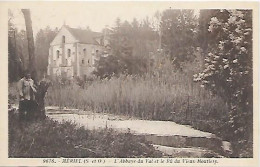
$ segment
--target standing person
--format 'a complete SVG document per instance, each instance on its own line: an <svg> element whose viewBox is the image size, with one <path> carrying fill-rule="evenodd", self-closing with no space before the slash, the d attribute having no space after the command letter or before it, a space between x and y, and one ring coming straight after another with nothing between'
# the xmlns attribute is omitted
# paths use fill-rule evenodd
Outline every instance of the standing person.
<svg viewBox="0 0 260 167"><path fill-rule="evenodd" d="M35 98L34 94L36 93L36 89L34 83L35 82L31 79L31 75L30 72L26 71L25 74L25 75L18 83L19 99L19 118L20 120L24 120L25 118L29 119L32 117L34 108L34 103Z"/></svg>

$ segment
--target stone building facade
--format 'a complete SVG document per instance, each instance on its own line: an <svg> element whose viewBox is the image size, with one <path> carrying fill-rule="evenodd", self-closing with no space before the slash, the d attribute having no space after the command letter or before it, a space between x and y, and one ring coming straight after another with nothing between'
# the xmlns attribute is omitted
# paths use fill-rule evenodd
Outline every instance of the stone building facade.
<svg viewBox="0 0 260 167"><path fill-rule="evenodd" d="M108 39L106 33L102 33L94 32L89 30L85 30L72 28L66 25L63 25L59 32L50 44L48 62L48 70L47 74L50 76L64 76L70 79L77 76L81 78L85 78L93 72L95 60L99 59L99 56L101 56L108 45Z"/></svg>

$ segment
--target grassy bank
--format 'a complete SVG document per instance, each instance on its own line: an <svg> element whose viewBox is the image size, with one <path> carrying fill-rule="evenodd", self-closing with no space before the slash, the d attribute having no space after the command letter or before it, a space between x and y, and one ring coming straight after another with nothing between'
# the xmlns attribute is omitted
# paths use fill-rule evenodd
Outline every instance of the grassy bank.
<svg viewBox="0 0 260 167"><path fill-rule="evenodd" d="M162 157L161 153L154 150L153 146L146 142L144 138L127 133L118 133L110 129L106 129L93 131L87 130L82 127L78 128L73 124L68 122L62 123L63 124L48 119L40 121L30 122L19 122L16 115L9 115L9 157L32 157L36 158L49 157L78 157L76 158L85 157Z"/></svg>

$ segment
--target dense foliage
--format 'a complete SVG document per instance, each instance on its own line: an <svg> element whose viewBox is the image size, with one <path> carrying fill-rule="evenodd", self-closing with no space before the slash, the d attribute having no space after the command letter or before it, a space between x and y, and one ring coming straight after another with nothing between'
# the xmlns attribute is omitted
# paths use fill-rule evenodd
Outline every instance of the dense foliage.
<svg viewBox="0 0 260 167"><path fill-rule="evenodd" d="M26 52L23 52L22 48L28 48L28 46L26 42L25 43L26 35L24 32L25 31L20 31L18 34L15 26L12 22L12 18L13 16L10 10L8 12L9 16L8 25L8 78L10 82L18 81L16 80L22 75L22 71L24 67L25 57L26 53L28 56L28 52L26 49Z"/></svg>
<svg viewBox="0 0 260 167"><path fill-rule="evenodd" d="M192 61L194 58L194 52L196 45L197 25L198 25L196 16L194 14L194 10L181 10L167 9L169 10L165 10L162 14L161 22L162 40L162 44L165 51L169 54L171 59L174 60L173 65L175 65L177 70L183 68L182 64L188 61Z"/></svg>
<svg viewBox="0 0 260 167"><path fill-rule="evenodd" d="M13 17L14 17L11 11L9 9L8 31L8 70L9 82L13 82L18 80L19 78L23 76L23 72L28 69L29 61L28 46L28 42L27 38L26 31L22 29L20 30L17 29L13 22ZM45 74L47 73L48 58L50 43L58 32L58 28L57 28L53 30L48 27L44 28L46 29L40 29L40 31L36 33L35 44L35 56L36 60L37 72L40 78Z"/></svg>
<svg viewBox="0 0 260 167"><path fill-rule="evenodd" d="M36 64L39 77L42 78L43 75L47 73L48 59L50 44L58 32L58 28L53 29L55 30L50 29L50 27L46 27L45 29L40 29L38 33L36 35L35 44Z"/></svg>
<svg viewBox="0 0 260 167"><path fill-rule="evenodd" d="M253 111L253 87L252 52L252 11L248 10L219 10L216 16L210 19L208 30L212 38L209 41L207 48L208 54L205 59L205 69L199 74L194 76L196 81L201 81L203 87L207 88L224 99L229 106L229 117L228 128L230 132L229 140L233 141L236 156L244 156L242 152L237 150L252 145L252 135L253 127L252 125L253 121L252 117Z"/></svg>
<svg viewBox="0 0 260 167"><path fill-rule="evenodd" d="M151 24L148 19L143 20L140 24L135 18L131 24L126 21L121 23L120 19L116 19L116 26L111 30L110 35L110 49L108 57L101 57L99 61L97 61L96 65L96 69L94 74L102 78L109 78L114 75L118 76L121 74L142 75L148 71L151 62L150 59L150 52L154 52L158 46L158 35L153 29Z"/></svg>

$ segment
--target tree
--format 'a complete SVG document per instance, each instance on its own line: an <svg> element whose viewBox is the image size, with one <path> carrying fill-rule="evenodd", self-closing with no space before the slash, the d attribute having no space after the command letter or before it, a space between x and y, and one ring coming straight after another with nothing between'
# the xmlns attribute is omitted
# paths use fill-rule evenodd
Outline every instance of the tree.
<svg viewBox="0 0 260 167"><path fill-rule="evenodd" d="M139 23L136 18L134 18L131 24L132 24L132 25L134 32L137 31L138 31L139 25L140 27Z"/></svg>
<svg viewBox="0 0 260 167"><path fill-rule="evenodd" d="M140 75L145 74L148 70L148 65L150 62L149 52L156 50L157 45L155 44L158 37L156 33L152 28L147 17L141 24L135 18L131 24L124 20L123 24L119 18L116 21L116 25L113 29L110 35L110 44L111 50L108 57L101 57L99 61L97 61L96 65L96 69L94 74L100 76L101 78L110 77L113 75L117 76L121 74Z"/></svg>
<svg viewBox="0 0 260 167"><path fill-rule="evenodd" d="M252 126L253 118L253 86L252 51L252 10L219 10L216 16L210 19L208 30L212 38L208 41L209 43L207 49L208 53L205 59L205 69L200 73L194 76L196 81L200 81L204 87L208 88L214 93L222 97L226 101L229 106L229 122L228 122L230 138L228 138L232 141L234 148L234 156L248 156L252 155L252 144L253 124ZM241 151L244 150L246 155ZM249 155L246 153L251 152Z"/></svg>
<svg viewBox="0 0 260 167"><path fill-rule="evenodd" d="M45 118L45 107L44 98L46 94L47 90L50 85L50 81L49 83L46 79L41 80L38 84L38 81L36 67L35 57L34 48L34 43L33 34L31 17L29 9L22 9L24 16L26 27L26 31L28 42L29 61L29 70L32 74L32 78L33 78L37 87L37 91L35 95L36 103L35 103L37 107L35 109L36 114L36 118Z"/></svg>
<svg viewBox="0 0 260 167"><path fill-rule="evenodd" d="M8 34L8 76L9 82L12 82L17 80L18 79L18 75L19 69L17 67L18 62L17 58L16 41L16 30L9 27Z"/></svg>
<svg viewBox="0 0 260 167"><path fill-rule="evenodd" d="M8 17L9 15L8 24L8 78L9 82L12 82L17 81L22 74L23 68L22 64L22 60L20 56L21 55L18 49L19 45L19 33L18 33L16 28L12 22L13 16L11 10L8 10Z"/></svg>
<svg viewBox="0 0 260 167"><path fill-rule="evenodd" d="M197 20L195 15L194 14L194 10L185 10L167 9L169 10L165 10L162 14L161 21L162 42L162 46L169 56L170 56L171 60L175 60L174 64L177 69L182 69L182 63L189 61L192 61L194 58L193 54L195 46L196 46L196 36Z"/></svg>
<svg viewBox="0 0 260 167"><path fill-rule="evenodd" d="M36 60L37 71L40 78L42 78L44 74L46 74L47 71L48 61L49 50L51 41L52 41L58 32L58 30L57 28L53 30L48 27L48 26L44 29L39 29L41 30L37 33L35 42Z"/></svg>
<svg viewBox="0 0 260 167"><path fill-rule="evenodd" d="M28 69L29 63L28 45L28 44L26 32L25 30L21 30L18 32L17 33L16 39L17 43L17 52L18 56L21 60L22 70L23 68L22 72L27 69Z"/></svg>
<svg viewBox="0 0 260 167"><path fill-rule="evenodd" d="M202 9L204 10L200 10L199 18L198 35L198 46L202 49L203 53L202 51L203 60L205 58L208 52L208 45L213 42L214 38L213 34L208 31L209 26L211 18L213 17L217 17L217 14L218 16L220 10L218 9Z"/></svg>
<svg viewBox="0 0 260 167"><path fill-rule="evenodd" d="M22 9L22 13L23 13L25 19L26 31L28 43L28 48L29 60L29 64L28 69L31 73L32 74L32 78L37 81L38 80L37 75L37 73L35 65L35 53L34 40L33 36L32 23L31 19L30 10L28 9Z"/></svg>

